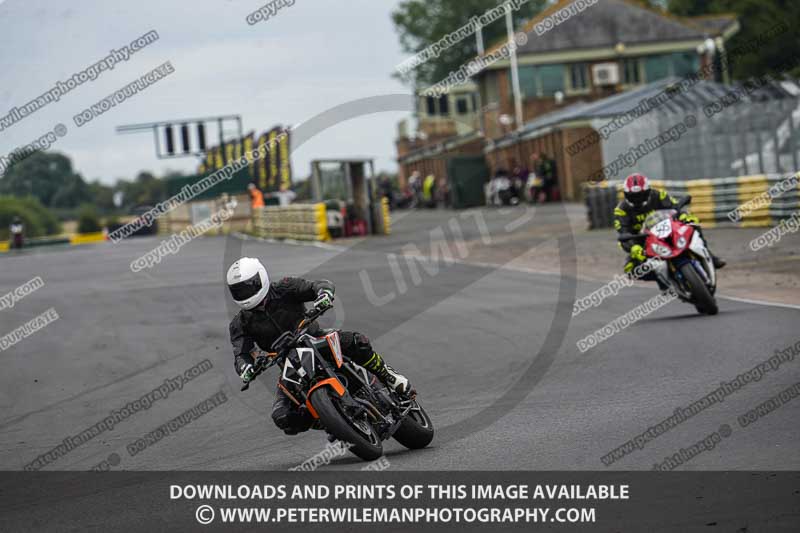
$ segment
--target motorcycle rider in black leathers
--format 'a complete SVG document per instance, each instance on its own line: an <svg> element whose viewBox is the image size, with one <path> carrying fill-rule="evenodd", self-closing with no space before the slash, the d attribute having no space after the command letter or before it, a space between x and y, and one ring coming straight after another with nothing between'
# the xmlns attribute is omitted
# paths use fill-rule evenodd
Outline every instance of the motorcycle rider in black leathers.
<svg viewBox="0 0 800 533"><path fill-rule="evenodd" d="M243 309L232 319L229 327L236 371L246 384L254 378L252 352L256 346L267 351L282 332L293 330L304 317L306 302L314 302L314 307L319 309L331 307L335 289L332 283L326 280L312 281L289 276L271 284L265 268L258 259L243 257L231 266L227 274L227 283L234 301ZM375 352L368 337L360 332L340 331L340 342L343 353L356 363L375 374L385 385L402 394L413 394L408 379L398 373L384 361L382 356ZM289 435L308 430L315 421L303 406L296 406L279 388L273 405L272 418L276 425ZM308 330L311 335L322 335L322 331L314 322Z"/></svg>
<svg viewBox="0 0 800 533"><path fill-rule="evenodd" d="M634 234L639 233L646 218L654 210L677 208L678 202L665 191L651 188L647 177L641 174L632 174L626 178L623 188L624 198L614 210L614 228L620 234ZM635 241L624 241L619 244L628 254L624 268L624 272L629 275L634 275L634 269L646 261L646 257L643 246ZM679 220L688 223L699 224L699 220L696 216L689 213L682 212L679 216ZM639 280L658 281L661 289L666 290L652 271L639 276ZM719 269L725 266L725 262L711 252L708 247L715 268ZM697 227L707 246L707 242L702 234L701 229Z"/></svg>

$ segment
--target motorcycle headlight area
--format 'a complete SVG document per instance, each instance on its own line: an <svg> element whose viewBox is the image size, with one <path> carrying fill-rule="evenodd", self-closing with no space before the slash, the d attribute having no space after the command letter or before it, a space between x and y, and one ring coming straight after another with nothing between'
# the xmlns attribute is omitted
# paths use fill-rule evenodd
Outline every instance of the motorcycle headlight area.
<svg viewBox="0 0 800 533"><path fill-rule="evenodd" d="M668 257L672 255L672 251L670 248L654 242L651 246L651 250L656 254L662 257Z"/></svg>
<svg viewBox="0 0 800 533"><path fill-rule="evenodd" d="M651 231L657 236L662 239L664 239L670 236L672 232L672 228L671 223L669 219L664 219L658 223L653 227Z"/></svg>
<svg viewBox="0 0 800 533"><path fill-rule="evenodd" d="M682 236L680 237L679 237L676 243L677 247L680 248L684 248L686 245L686 238Z"/></svg>

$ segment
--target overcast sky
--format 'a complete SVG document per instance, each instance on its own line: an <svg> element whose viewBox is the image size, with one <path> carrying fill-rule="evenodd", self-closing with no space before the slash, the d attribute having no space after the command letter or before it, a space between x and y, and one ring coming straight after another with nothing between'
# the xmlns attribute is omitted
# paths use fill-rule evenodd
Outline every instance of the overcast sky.
<svg viewBox="0 0 800 533"><path fill-rule="evenodd" d="M89 66L150 30L157 30L160 39L99 76L80 85L60 99L0 131L0 156L53 130L59 122L67 127L67 134L50 149L68 154L84 178L111 184L118 178L131 178L142 169L161 175L170 168L190 173L196 169L196 158L160 160L155 157L152 134L117 135L116 125L219 114L241 114L245 131L263 132L278 123L296 125L339 104L371 96L411 92L390 74L406 56L402 53L389 14L399 0L296 0L268 20L250 26L244 18L267 2L251 0L137 0L133 2L114 0L0 0L0 70L4 77L0 90L0 117ZM396 110L348 120L322 132L292 154L294 176L307 177L312 158L363 156L375 157L377 169L396 170L394 142L397 121L410 115ZM166 61L172 62L175 72L79 128L73 123L73 116Z"/></svg>

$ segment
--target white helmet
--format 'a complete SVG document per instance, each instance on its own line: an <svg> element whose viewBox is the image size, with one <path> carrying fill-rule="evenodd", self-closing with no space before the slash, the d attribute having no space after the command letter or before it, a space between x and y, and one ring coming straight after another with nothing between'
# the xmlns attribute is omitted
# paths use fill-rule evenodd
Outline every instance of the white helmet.
<svg viewBox="0 0 800 533"><path fill-rule="evenodd" d="M268 274L266 269L258 259L246 257L242 257L231 265L226 275L228 287L235 302L238 306L249 311L263 301L269 290L270 283Z"/></svg>

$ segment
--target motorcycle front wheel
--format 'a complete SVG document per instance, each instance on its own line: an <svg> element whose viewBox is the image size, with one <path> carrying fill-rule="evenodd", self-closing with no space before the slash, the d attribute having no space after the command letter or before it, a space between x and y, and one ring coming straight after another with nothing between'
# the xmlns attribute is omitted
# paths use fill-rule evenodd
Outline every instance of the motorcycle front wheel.
<svg viewBox="0 0 800 533"><path fill-rule="evenodd" d="M691 293L696 308L701 314L716 315L718 312L718 307L715 299L691 263L686 263L679 269Z"/></svg>
<svg viewBox="0 0 800 533"><path fill-rule="evenodd" d="M312 393L310 401L326 430L337 439L351 445L349 450L364 461L374 461L383 455L382 442L372 426L365 420L354 420L349 417L342 405L338 396L331 398L331 389L323 386Z"/></svg>
<svg viewBox="0 0 800 533"><path fill-rule="evenodd" d="M434 434L434 429L432 421L425 410L414 400L414 406L405 418L392 437L404 446L410 449L420 449L426 447L433 440Z"/></svg>

